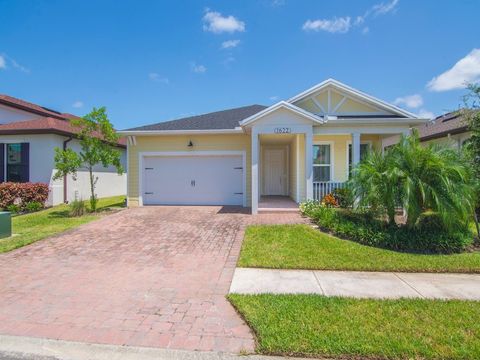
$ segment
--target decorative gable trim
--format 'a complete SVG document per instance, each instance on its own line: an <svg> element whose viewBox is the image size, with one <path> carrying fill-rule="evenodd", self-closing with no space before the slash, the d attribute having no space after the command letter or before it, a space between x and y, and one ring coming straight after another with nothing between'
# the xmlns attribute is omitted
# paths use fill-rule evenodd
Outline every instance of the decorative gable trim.
<svg viewBox="0 0 480 360"><path fill-rule="evenodd" d="M320 117L288 102L281 101L241 121L240 124L243 127L251 124L255 122L273 112L280 109L286 109L298 115L308 119L317 124L323 124L324 120Z"/></svg>
<svg viewBox="0 0 480 360"><path fill-rule="evenodd" d="M294 103L308 98L314 94L330 86L338 91L346 93L345 98L349 98L355 101L363 102L370 106L374 106L403 117L412 118L418 118L416 115L384 101L362 92L338 81L334 79L328 79L289 99L287 103ZM330 102L330 90L328 94L329 109L331 109ZM334 110L337 110L342 106L337 104ZM311 99L316 103L314 98Z"/></svg>

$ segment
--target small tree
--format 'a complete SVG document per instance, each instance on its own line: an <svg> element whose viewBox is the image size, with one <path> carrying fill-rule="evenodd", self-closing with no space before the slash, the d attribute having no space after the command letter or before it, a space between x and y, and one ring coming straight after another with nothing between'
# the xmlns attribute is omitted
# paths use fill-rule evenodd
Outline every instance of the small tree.
<svg viewBox="0 0 480 360"><path fill-rule="evenodd" d="M457 151L448 147L434 144L430 145L422 145L419 140L418 129L413 129L411 136L402 136L400 141L393 149L396 167L400 170L400 187L402 203L407 215L407 227L414 227L421 213L428 210L432 210L438 213L448 227L452 227L464 222L470 217L474 194L471 179L471 174L465 162Z"/></svg>
<svg viewBox="0 0 480 360"><path fill-rule="evenodd" d="M105 107L94 108L90 113L79 119L71 119L72 125L78 129L77 136L81 146L81 151L77 153L73 150L69 148L65 150L59 148L55 148L55 165L57 170L54 176L54 180L70 174L76 179L78 170L85 169L89 172L90 189L91 193L90 198L91 211L96 211L98 200L95 193L95 189L98 178L94 173L94 167L101 164L104 167L114 166L120 176L124 171L120 160L121 154L115 147L118 141L119 137L108 118Z"/></svg>
<svg viewBox="0 0 480 360"><path fill-rule="evenodd" d="M466 123L471 134L471 136L465 144L464 151L467 158L471 165L471 169L474 175L476 188L477 189L475 208L473 213L478 237L480 238L479 214L480 210L480 84L470 84L468 87L469 93L464 98L464 107L461 112L462 116Z"/></svg>
<svg viewBox="0 0 480 360"><path fill-rule="evenodd" d="M406 210L407 218L406 227L413 228L423 212L430 210L437 212L445 224L451 229L463 225L470 216L474 195L469 168L458 152L450 148L437 145L421 145L419 139L418 132L415 128L411 136L402 136L399 143L384 153L372 152L355 168L352 174L351 185L355 195L359 200L358 205L381 211L387 216L390 224L394 225L395 206L398 202Z"/></svg>
<svg viewBox="0 0 480 360"><path fill-rule="evenodd" d="M377 151L372 151L353 169L350 184L356 199L358 199L358 205L364 207L368 207L375 212L386 213L390 225L395 225L395 205L398 198L399 186L399 171L395 166L395 162L392 151L386 150L384 154Z"/></svg>

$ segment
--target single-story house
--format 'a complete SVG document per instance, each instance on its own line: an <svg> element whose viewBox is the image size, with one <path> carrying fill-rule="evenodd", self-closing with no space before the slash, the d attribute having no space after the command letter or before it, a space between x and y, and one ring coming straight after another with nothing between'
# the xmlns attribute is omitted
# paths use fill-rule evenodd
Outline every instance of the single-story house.
<svg viewBox="0 0 480 360"><path fill-rule="evenodd" d="M329 79L285 101L281 101L271 106L253 105L123 130L121 134L127 136L128 180L128 206L136 206L160 204L223 205L239 205L251 208L253 214L262 209L263 200L271 196L287 197L297 203L309 199L319 199L336 187L340 187L348 179L350 166L359 162L362 154L370 148L382 149L385 138L398 134L409 133L410 128L426 121L407 111L355 89L333 79Z"/></svg>
<svg viewBox="0 0 480 360"><path fill-rule="evenodd" d="M77 116L59 112L19 99L6 95L0 95L0 182L37 182L48 183L50 190L48 205L54 205L80 198L88 200L90 193L88 171L79 171L76 181L71 175L59 180L52 180L56 171L54 161L54 148L58 147L63 149L70 148L80 151L81 147L76 137L77 129L71 125L70 120ZM97 197L106 197L126 194L126 174L118 175L113 167L107 169L100 166L95 169L95 175L99 178L96 188ZM122 139L116 146L122 153L122 161L126 169L126 140Z"/></svg>
<svg viewBox="0 0 480 360"><path fill-rule="evenodd" d="M457 149L461 149L465 142L465 141L469 139L471 135L467 124L463 118L461 110L447 113L437 117L423 124L416 127L418 129L419 137L421 142L427 144L435 143L450 146ZM397 143L399 139L399 136L394 136L384 142L386 146L392 145Z"/></svg>

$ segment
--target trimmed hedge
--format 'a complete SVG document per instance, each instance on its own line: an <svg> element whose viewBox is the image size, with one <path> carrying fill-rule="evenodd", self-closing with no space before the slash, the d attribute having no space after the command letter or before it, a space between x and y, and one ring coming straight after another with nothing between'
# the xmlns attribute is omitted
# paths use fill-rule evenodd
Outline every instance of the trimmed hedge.
<svg viewBox="0 0 480 360"><path fill-rule="evenodd" d="M374 218L369 212L356 212L351 210L328 207L313 203L302 204L301 211L311 218L320 228L328 231L339 237L348 239L366 245L400 251L405 251L425 253L457 253L463 251L472 244L473 238L468 228L460 227L454 231L448 231L436 213L426 213L421 216L416 227L411 229L403 225L390 226L385 222Z"/></svg>
<svg viewBox="0 0 480 360"><path fill-rule="evenodd" d="M0 209L5 209L11 205L18 205L23 210L29 203L36 202L44 206L48 198L49 190L48 185L44 183L22 183L6 182L4 183L0 183Z"/></svg>

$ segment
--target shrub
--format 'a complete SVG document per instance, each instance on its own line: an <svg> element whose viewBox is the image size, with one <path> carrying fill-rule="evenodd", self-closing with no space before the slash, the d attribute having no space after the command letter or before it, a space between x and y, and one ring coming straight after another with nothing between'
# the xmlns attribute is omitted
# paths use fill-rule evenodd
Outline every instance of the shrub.
<svg viewBox="0 0 480 360"><path fill-rule="evenodd" d="M301 213L307 216L311 216L309 215L321 204L317 201L313 200L307 200L309 201L302 202L299 207Z"/></svg>
<svg viewBox="0 0 480 360"><path fill-rule="evenodd" d="M353 206L354 202L354 197L352 191L348 188L336 188L332 193L336 200L338 204L341 208L350 208Z"/></svg>
<svg viewBox="0 0 480 360"><path fill-rule="evenodd" d="M25 206L25 210L28 212L35 212L40 210L44 207L43 204L37 201L31 201L33 202L28 202Z"/></svg>
<svg viewBox="0 0 480 360"><path fill-rule="evenodd" d="M335 197L330 193L330 194L325 195L323 199L322 200L322 204L323 204L328 207L337 207L338 205L338 203Z"/></svg>
<svg viewBox="0 0 480 360"><path fill-rule="evenodd" d="M86 207L84 202L82 199L78 200L76 199L69 204L69 212L70 216L75 217L79 217L84 215L86 211Z"/></svg>
<svg viewBox="0 0 480 360"><path fill-rule="evenodd" d="M11 212L12 213L19 213L20 211L21 210L19 205L15 204L11 204L6 207L7 211Z"/></svg>
<svg viewBox="0 0 480 360"><path fill-rule="evenodd" d="M434 213L423 213L415 229L405 226L390 225L386 222L373 217L371 213L332 208L317 203L307 205L308 213L301 211L310 218L321 228L329 231L337 236L351 240L365 245L379 247L399 251L410 251L426 253L448 253L461 252L472 243L472 236L467 228L459 228L454 231L447 231L439 215Z"/></svg>
<svg viewBox="0 0 480 360"><path fill-rule="evenodd" d="M41 183L20 183L6 182L0 184L0 208L8 208L9 205L15 204L19 205L20 209L24 209L27 204L31 202L39 202L43 207L48 198L49 190L47 184Z"/></svg>

